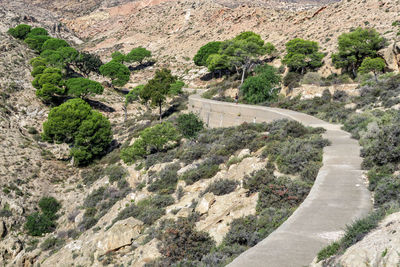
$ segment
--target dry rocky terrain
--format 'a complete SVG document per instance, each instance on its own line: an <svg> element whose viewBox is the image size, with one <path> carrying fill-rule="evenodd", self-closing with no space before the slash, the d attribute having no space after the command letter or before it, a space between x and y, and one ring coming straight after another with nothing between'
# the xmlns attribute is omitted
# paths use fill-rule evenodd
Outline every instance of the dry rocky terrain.
<svg viewBox="0 0 400 267"><path fill-rule="evenodd" d="M152 51L158 64L142 73L134 73L128 88L149 79L156 67L168 65L188 83L194 86L204 86L198 79L206 71L194 66L191 60L199 47L212 40L223 40L233 37L243 31L253 31L260 34L266 40L275 44L283 55L285 42L295 37L318 41L324 52L329 54L336 49L337 37L342 33L359 26L370 26L375 28L393 44L383 52L392 69L398 70L400 49L393 43L395 32L392 22L399 18L400 2L391 0L310 1L246 1L208 0L204 1L188 0L115 0L111 1L99 0L82 1L78 0L59 1L41 0L2 0L0 4L0 186L0 210L10 212L0 218L0 265L17 266L50 266L103 266L107 252L118 252L113 257L113 264L126 264L130 266L140 266L160 256L157 238L141 245L144 238L142 222L133 218L119 221L109 228L111 222L123 208L150 195L147 190L131 192L115 203L93 228L74 238L69 238L54 255L40 249L40 245L51 233L38 242L22 233L26 215L36 210L38 200L43 196L53 196L61 201L63 207L58 223L57 235L63 236L81 224L84 211L79 208L90 193L109 183L107 175L88 186L82 186L82 169L73 168L68 159L68 147L64 145L52 145L40 141L41 124L46 120L49 109L36 98L31 82L29 60L35 56L23 43L12 38L6 32L9 28L21 23L44 27L54 36L66 39L80 49L98 53L106 62L115 50L128 51L135 46L143 46ZM258 194L247 196L245 190L240 187L228 195L216 196L211 193L199 196L200 192L219 177L241 181L245 175L264 167L266 162L257 154L242 149L236 155L244 160L230 166L222 165L222 170L211 179L186 186L182 184L184 190L183 197L167 208L167 213L162 219L187 216L196 210L202 217L196 224L196 229L208 232L217 242L221 242L233 219L255 213ZM399 214L394 214L381 223L380 227L350 249L340 258L334 260L345 266L354 266L353 261L362 263L369 262L375 266L389 266L399 258L396 249L399 239L394 227L399 224ZM123 125L123 96L106 87L105 94L95 98L109 107L109 111L103 111L113 124L114 137L121 144L128 139L130 128ZM137 170L132 166L123 166L130 172L126 180L132 188L149 179L149 175ZM130 105L128 112L132 117L143 113L144 107L140 105ZM333 68L328 64L321 72L327 75ZM156 164L151 171L159 171L165 166ZM181 166L181 172L188 170L191 166ZM193 199L199 203L195 208L191 207ZM93 77L100 81L105 79L98 77ZM98 163L106 165L107 161Z"/></svg>

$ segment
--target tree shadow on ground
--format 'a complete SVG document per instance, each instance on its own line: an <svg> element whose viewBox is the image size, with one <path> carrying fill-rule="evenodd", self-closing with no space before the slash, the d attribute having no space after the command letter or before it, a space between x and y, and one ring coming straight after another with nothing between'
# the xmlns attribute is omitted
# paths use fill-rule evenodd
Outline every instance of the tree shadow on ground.
<svg viewBox="0 0 400 267"><path fill-rule="evenodd" d="M85 99L85 100L92 108L103 111L104 112L111 113L116 111L115 109L99 101L95 100Z"/></svg>
<svg viewBox="0 0 400 267"><path fill-rule="evenodd" d="M129 70L132 71L139 71L149 67L155 65L156 62L154 61L148 61L150 62L145 62L133 67L134 66L129 66Z"/></svg>

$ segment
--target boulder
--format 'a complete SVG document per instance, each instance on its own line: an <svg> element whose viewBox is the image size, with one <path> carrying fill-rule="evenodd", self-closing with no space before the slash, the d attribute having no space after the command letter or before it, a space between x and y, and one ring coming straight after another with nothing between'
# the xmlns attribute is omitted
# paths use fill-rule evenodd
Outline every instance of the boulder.
<svg viewBox="0 0 400 267"><path fill-rule="evenodd" d="M141 234L143 227L143 222L132 217L130 218L116 222L108 231L103 234L105 235L100 235L97 239L97 248L100 253L106 253L110 251L114 251L119 249L125 246L131 245Z"/></svg>
<svg viewBox="0 0 400 267"><path fill-rule="evenodd" d="M386 62L388 69L398 72L400 69L400 46L398 43L394 42L394 43L390 45L386 48L379 51L378 54L383 57Z"/></svg>
<svg viewBox="0 0 400 267"><path fill-rule="evenodd" d="M244 149L240 151L238 155L238 158L243 158L249 156L251 153L250 149Z"/></svg>
<svg viewBox="0 0 400 267"><path fill-rule="evenodd" d="M206 193L199 202L197 206L196 207L196 211L201 214L204 214L208 212L209 208L213 205L215 201L215 197L214 194L210 193Z"/></svg>

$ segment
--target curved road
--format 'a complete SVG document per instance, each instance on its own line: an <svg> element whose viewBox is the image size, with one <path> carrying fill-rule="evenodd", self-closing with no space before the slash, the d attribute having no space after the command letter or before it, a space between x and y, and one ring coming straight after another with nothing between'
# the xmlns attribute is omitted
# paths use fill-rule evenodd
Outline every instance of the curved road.
<svg viewBox="0 0 400 267"><path fill-rule="evenodd" d="M274 120L286 118L298 121L308 126L325 128L324 137L331 141L331 146L324 148L323 165L308 196L288 220L266 238L253 247L241 254L228 266L235 267L257 267L261 266L274 267L299 267L309 265L315 257L320 249L339 238L346 226L355 220L366 215L372 208L370 193L363 182L361 166L360 149L357 141L351 138L350 134L341 130L339 125L334 125L308 115L293 111L275 108L229 103L204 99L198 94L189 96L189 109L199 115L209 127L225 127L237 125L243 122L270 122Z"/></svg>

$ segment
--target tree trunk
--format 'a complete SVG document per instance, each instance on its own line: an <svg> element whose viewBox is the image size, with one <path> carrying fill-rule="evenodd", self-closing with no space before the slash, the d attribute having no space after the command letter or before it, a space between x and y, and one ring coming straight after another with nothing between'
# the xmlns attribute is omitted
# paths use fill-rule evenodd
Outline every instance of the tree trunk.
<svg viewBox="0 0 400 267"><path fill-rule="evenodd" d="M241 83L240 87L243 85L246 71L247 66L244 66L242 73Z"/></svg>
<svg viewBox="0 0 400 267"><path fill-rule="evenodd" d="M125 105L123 106L124 116L124 124L127 120L127 105Z"/></svg>
<svg viewBox="0 0 400 267"><path fill-rule="evenodd" d="M372 72L374 73L375 81L378 82L378 78L376 77L378 77L377 72Z"/></svg>
<svg viewBox="0 0 400 267"><path fill-rule="evenodd" d="M162 104L160 101L159 106L159 110L160 118L160 122L162 119Z"/></svg>

